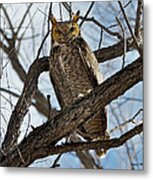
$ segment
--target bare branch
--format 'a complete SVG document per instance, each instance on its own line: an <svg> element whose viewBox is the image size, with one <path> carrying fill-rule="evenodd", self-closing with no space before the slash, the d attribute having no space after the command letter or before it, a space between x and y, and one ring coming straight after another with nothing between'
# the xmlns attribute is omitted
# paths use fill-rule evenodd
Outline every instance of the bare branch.
<svg viewBox="0 0 153 180"><path fill-rule="evenodd" d="M95 2L91 2L91 3L87 11L80 24L79 27L81 27L88 16L93 7Z"/></svg>
<svg viewBox="0 0 153 180"><path fill-rule="evenodd" d="M101 46L103 39L103 30L101 28L100 41L99 39L98 51L101 47Z"/></svg>
<svg viewBox="0 0 153 180"><path fill-rule="evenodd" d="M113 45L106 47L103 48L98 50L94 51L94 53L96 57L100 64L101 63L102 63L109 60L113 60L113 59L123 55L124 53L124 41L121 41ZM133 43L130 42L131 38L130 38L126 40L127 48L127 52L132 50L134 47Z"/></svg>
<svg viewBox="0 0 153 180"><path fill-rule="evenodd" d="M136 17L135 30L135 36L138 37L139 37L139 32L141 28L141 21L143 10L143 1L142 0L138 0L138 4Z"/></svg>
<svg viewBox="0 0 153 180"><path fill-rule="evenodd" d="M0 8L2 8L8 23L10 27L11 31L13 35L15 34L13 26L10 18L7 12L5 6L4 8L3 4L0 4Z"/></svg>
<svg viewBox="0 0 153 180"><path fill-rule="evenodd" d="M93 17L89 18L85 18L81 16L80 15L80 19L84 19L84 21L92 22L93 23L102 29L109 34L113 36L115 36L119 39L122 40L122 36L117 32L110 31L110 30L101 23L98 21Z"/></svg>
<svg viewBox="0 0 153 180"><path fill-rule="evenodd" d="M31 7L32 7L33 3L30 3L30 4L27 9L23 16L23 17L20 23L16 32L16 34L18 34L27 16L29 12Z"/></svg>
<svg viewBox="0 0 153 180"><path fill-rule="evenodd" d="M122 57L123 61L122 64L122 68L124 68L125 64L125 60L127 48L127 44L125 43L127 43L125 35L125 31L122 24L119 20L117 16L116 19L122 31L124 43L123 54L123 59Z"/></svg>
<svg viewBox="0 0 153 180"><path fill-rule="evenodd" d="M118 125L113 128L110 132L110 133L115 132L113 131L123 128L121 127L125 127L126 124L131 123L135 124L136 123L135 119L143 110L144 109L139 109L133 116L133 117L127 120L121 124Z"/></svg>
<svg viewBox="0 0 153 180"><path fill-rule="evenodd" d="M118 3L120 7L123 14L125 20L130 32L135 44L140 55L141 56L143 56L142 51L140 48L134 33L133 32L129 22L128 17L127 17L121 2L119 0Z"/></svg>

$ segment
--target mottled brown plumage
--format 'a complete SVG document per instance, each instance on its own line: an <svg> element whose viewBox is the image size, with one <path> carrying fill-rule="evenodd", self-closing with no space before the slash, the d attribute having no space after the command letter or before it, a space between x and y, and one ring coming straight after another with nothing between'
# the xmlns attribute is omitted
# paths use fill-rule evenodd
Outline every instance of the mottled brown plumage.
<svg viewBox="0 0 153 180"><path fill-rule="evenodd" d="M55 18L52 18L52 49L51 53L52 59L50 62L50 71L51 81L53 82L56 94L59 102L62 108L72 105L75 101L92 91L98 84L102 83L103 79L101 74L97 60L95 56L88 45L81 36L77 23L78 18L75 15L72 21L66 22L57 22ZM89 121L87 121L82 125L81 125L77 131L83 138L90 141L108 139L107 128L107 121L106 112L104 108L101 111L97 113L93 119ZM104 151L98 148L96 151L98 155L101 155Z"/></svg>

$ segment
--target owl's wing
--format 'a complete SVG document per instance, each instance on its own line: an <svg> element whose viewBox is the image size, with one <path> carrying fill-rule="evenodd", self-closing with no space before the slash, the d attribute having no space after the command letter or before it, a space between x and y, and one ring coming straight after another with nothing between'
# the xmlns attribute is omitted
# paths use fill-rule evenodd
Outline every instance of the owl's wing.
<svg viewBox="0 0 153 180"><path fill-rule="evenodd" d="M94 88L103 82L103 78L101 73L100 70L98 62L94 54L88 45L84 40L84 39L80 37L76 40L78 40L77 44L78 44L79 51L81 58L89 76L89 77L93 83ZM95 117L95 118L90 121L88 121L85 123L80 127L81 133L85 134L85 137L83 134L82 136L86 139L94 140L99 139L103 140L106 138L108 138L107 127L107 113L106 108L103 108ZM101 148L96 150L97 154L97 155L101 156L106 150Z"/></svg>
<svg viewBox="0 0 153 180"><path fill-rule="evenodd" d="M100 70L98 62L94 54L88 45L82 37L78 37L77 40L79 42L77 42L79 50L80 55L83 61L85 67L86 67L88 74L90 78L93 83L94 87L95 87L103 82L103 78L101 73Z"/></svg>

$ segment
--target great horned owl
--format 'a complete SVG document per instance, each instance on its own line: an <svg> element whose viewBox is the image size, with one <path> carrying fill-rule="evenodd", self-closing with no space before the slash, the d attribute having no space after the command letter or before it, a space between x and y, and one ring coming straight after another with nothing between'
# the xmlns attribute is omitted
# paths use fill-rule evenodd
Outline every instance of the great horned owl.
<svg viewBox="0 0 153 180"><path fill-rule="evenodd" d="M72 20L63 22L58 22L53 16L51 17L52 29L51 33L52 41L52 46L51 55L52 57L49 63L50 69L50 73L51 81L53 82L56 94L59 102L62 108L69 106L77 100L77 99L82 97L87 94L91 91L97 86L102 83L103 79L98 64L97 60L94 54L88 45L85 41L81 36L81 34L78 23L79 16L78 12L73 16ZM106 111L105 109L101 109L92 120L86 122L78 128L78 132L83 138L89 141L103 140L108 138L107 129L107 122ZM101 156L105 150L100 148L96 149L96 153Z"/></svg>

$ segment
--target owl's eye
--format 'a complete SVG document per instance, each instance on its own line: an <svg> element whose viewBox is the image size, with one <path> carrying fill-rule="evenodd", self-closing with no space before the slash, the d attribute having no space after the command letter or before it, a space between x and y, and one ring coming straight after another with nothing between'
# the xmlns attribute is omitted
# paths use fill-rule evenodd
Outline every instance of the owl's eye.
<svg viewBox="0 0 153 180"><path fill-rule="evenodd" d="M75 29L73 26L70 28L70 32L73 32Z"/></svg>

